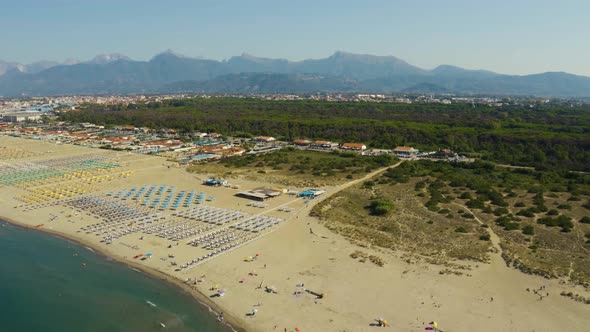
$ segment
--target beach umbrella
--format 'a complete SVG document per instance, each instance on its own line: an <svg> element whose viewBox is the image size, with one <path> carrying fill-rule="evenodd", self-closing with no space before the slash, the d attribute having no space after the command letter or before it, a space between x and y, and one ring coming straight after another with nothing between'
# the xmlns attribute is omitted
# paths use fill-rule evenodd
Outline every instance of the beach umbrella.
<svg viewBox="0 0 590 332"><path fill-rule="evenodd" d="M296 326L295 331L299 332L301 330L297 327Z"/></svg>

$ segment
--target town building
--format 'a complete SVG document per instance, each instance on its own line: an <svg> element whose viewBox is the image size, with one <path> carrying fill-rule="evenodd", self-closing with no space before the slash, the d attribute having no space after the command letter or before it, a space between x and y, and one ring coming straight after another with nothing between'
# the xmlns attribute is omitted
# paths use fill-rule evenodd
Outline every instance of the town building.
<svg viewBox="0 0 590 332"><path fill-rule="evenodd" d="M276 138L269 136L258 136L254 138L254 141L259 142L264 142L266 143L276 141Z"/></svg>
<svg viewBox="0 0 590 332"><path fill-rule="evenodd" d="M299 146L309 146L311 143L311 141L304 139L297 139L293 141L293 144Z"/></svg>
<svg viewBox="0 0 590 332"><path fill-rule="evenodd" d="M341 145L341 149L343 150L358 151L362 151L366 150L366 145L359 143L345 143Z"/></svg>
<svg viewBox="0 0 590 332"><path fill-rule="evenodd" d="M393 151L394 154L399 157L409 158L414 157L418 154L419 150L412 148L414 147L404 146L397 146Z"/></svg>
<svg viewBox="0 0 590 332"><path fill-rule="evenodd" d="M328 141L322 140L318 140L313 142L310 145L311 148L326 149L330 149L335 147L339 144Z"/></svg>
<svg viewBox="0 0 590 332"><path fill-rule="evenodd" d="M42 112L15 112L13 113L6 113L0 114L2 121L7 122L12 122L14 123L19 122L32 121L36 121L40 120L42 116Z"/></svg>
<svg viewBox="0 0 590 332"><path fill-rule="evenodd" d="M438 151L437 151L430 156L433 158L437 158L441 159L450 158L455 158L457 157L457 153L454 152L449 149L442 149Z"/></svg>
<svg viewBox="0 0 590 332"><path fill-rule="evenodd" d="M176 140L158 140L160 141L156 141L144 142L142 145L147 148L154 148L158 151L159 150L171 150L176 149L182 147L183 143L182 141Z"/></svg>

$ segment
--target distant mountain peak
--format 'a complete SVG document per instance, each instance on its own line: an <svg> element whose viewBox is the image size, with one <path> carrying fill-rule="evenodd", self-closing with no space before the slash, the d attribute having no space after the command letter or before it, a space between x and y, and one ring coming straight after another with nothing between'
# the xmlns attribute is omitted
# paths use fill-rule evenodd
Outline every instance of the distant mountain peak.
<svg viewBox="0 0 590 332"><path fill-rule="evenodd" d="M590 96L590 78L558 72L553 72L533 75L504 75L482 70L470 70L450 65L443 65L427 70L412 65L394 56L379 56L338 51L326 58L295 61L257 57L247 53L222 61L186 57L171 50L167 50L146 61L133 61L121 54L108 54L98 56L84 65L74 66L49 62L40 62L28 65L0 61L0 95L9 96L34 95L91 94L108 94L167 91L174 82L202 82L192 86L209 91L268 92L300 92L339 91L362 92L423 92L469 94L568 96ZM173 85L182 91L191 84ZM87 65L96 62L101 65Z"/></svg>
<svg viewBox="0 0 590 332"><path fill-rule="evenodd" d="M465 69L457 66L444 64L436 67L430 71L431 74L440 75L449 75L466 77L467 76L472 76L476 75L482 77L492 77L500 75L500 74L490 71L478 69L474 70L470 69Z"/></svg>
<svg viewBox="0 0 590 332"><path fill-rule="evenodd" d="M86 63L95 64L106 64L119 61L128 61L132 60L128 57L119 53L114 53L110 54L106 54L98 55L91 60Z"/></svg>
<svg viewBox="0 0 590 332"><path fill-rule="evenodd" d="M339 58L360 59L384 59L391 60L404 61L394 56L388 55L373 55L369 54L355 53L344 51L338 50L331 55L330 58Z"/></svg>
<svg viewBox="0 0 590 332"><path fill-rule="evenodd" d="M288 60L284 59L274 59L270 58L260 57L245 52L238 56L234 56L229 59L230 63L231 61L242 60L246 60L252 62L260 63L277 62L288 62Z"/></svg>
<svg viewBox="0 0 590 332"><path fill-rule="evenodd" d="M185 56L179 53L178 53L171 49L166 49L166 50L160 53L160 55L173 55L179 57L185 57Z"/></svg>
<svg viewBox="0 0 590 332"><path fill-rule="evenodd" d="M443 64L434 68L433 71L453 70L460 70L463 69L457 66L445 64Z"/></svg>
<svg viewBox="0 0 590 332"><path fill-rule="evenodd" d="M68 58L61 63L64 65L70 65L79 64L81 61L77 59L72 58Z"/></svg>
<svg viewBox="0 0 590 332"><path fill-rule="evenodd" d="M256 56L246 52L243 52L240 56L240 57L245 58L253 59L257 59L260 58Z"/></svg>
<svg viewBox="0 0 590 332"><path fill-rule="evenodd" d="M152 57L150 61L153 61L159 59L173 58L182 59L191 59L202 60L205 58L200 56L191 57L184 55L174 51L172 49L168 49L164 51L157 54L153 57Z"/></svg>
<svg viewBox="0 0 590 332"><path fill-rule="evenodd" d="M2 75L12 70L16 69L19 64L15 62L11 62L0 60L0 75Z"/></svg>

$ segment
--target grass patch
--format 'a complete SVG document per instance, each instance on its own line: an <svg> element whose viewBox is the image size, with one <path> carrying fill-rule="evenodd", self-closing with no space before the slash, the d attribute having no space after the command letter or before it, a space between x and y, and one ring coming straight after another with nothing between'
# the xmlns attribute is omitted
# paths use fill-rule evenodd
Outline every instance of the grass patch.
<svg viewBox="0 0 590 332"><path fill-rule="evenodd" d="M372 171L392 164L398 160L391 155L369 156L362 156L356 153L348 152L323 152L302 150L293 148L285 148L278 151L259 154L250 154L228 158L216 163L209 163L193 165L188 167L188 172L207 173L213 173L222 176L230 172L235 175L239 174L248 176L255 180L264 180L268 182L287 184L302 184L312 182L320 184L327 183L340 183L359 178ZM265 176L258 178L257 176Z"/></svg>

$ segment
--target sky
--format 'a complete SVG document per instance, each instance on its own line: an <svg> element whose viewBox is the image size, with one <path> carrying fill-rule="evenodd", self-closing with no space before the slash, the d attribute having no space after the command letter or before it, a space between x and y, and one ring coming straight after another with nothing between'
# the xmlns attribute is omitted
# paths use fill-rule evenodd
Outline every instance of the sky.
<svg viewBox="0 0 590 332"><path fill-rule="evenodd" d="M508 74L528 74L559 70L590 77L590 1L586 0L358 0L157 0L0 0L0 59L24 63L45 60L63 61L68 58L88 60L98 54L122 53L136 60L147 60L168 48L185 55L220 60L245 53L263 57L297 60L327 57L337 51L379 55L393 55L419 67L430 69L444 63L471 69L485 69Z"/></svg>

